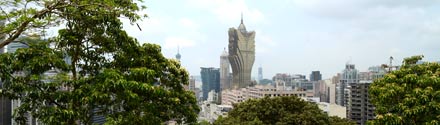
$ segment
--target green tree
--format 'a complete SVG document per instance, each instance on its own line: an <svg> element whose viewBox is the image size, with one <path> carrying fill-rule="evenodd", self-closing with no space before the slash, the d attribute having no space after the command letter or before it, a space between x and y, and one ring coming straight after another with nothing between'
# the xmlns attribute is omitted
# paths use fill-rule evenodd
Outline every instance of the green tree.
<svg viewBox="0 0 440 125"><path fill-rule="evenodd" d="M52 26L63 26L56 37L43 40L36 38L25 41L29 48L19 49L14 53L0 54L0 77L3 82L3 87L0 92L1 96L6 96L12 99L20 100L21 104L14 112L14 117L17 122L22 124L27 121L26 116L30 115L47 124L92 124L91 118L95 115L102 115L106 117L107 124L158 124L170 120L174 120L180 123L196 123L198 108L194 94L184 90L182 84L188 84L188 72L175 60L166 58L162 55L160 46L152 44L139 45L136 39L129 36L122 28L121 18L128 18L133 23L142 17L136 13L143 8L130 0L72 0L68 1L60 0L8 0L0 2L1 8L0 20L6 20L6 25L1 28L0 34L6 34L6 39L0 43L0 48L15 40L31 29L37 29ZM71 64L64 61L66 57L71 59ZM47 75L48 72L56 72L56 75Z"/></svg>
<svg viewBox="0 0 440 125"><path fill-rule="evenodd" d="M196 125L210 125L210 123L208 122L209 121L203 120L197 123L199 124Z"/></svg>
<svg viewBox="0 0 440 125"><path fill-rule="evenodd" d="M422 56L414 56L409 58L404 58L403 64L399 70L392 71L383 78L375 81L370 87L369 90L371 101L375 106L377 115L375 120L370 121L371 124L439 124L440 114L440 77L439 79L440 71L440 64L433 62L427 62L419 64L416 63L424 57Z"/></svg>
<svg viewBox="0 0 440 125"><path fill-rule="evenodd" d="M267 97L260 99L253 99L234 105L234 109L227 113L227 117L220 117L216 120L214 124L219 125L227 125L242 124L255 125L272 124L285 125L298 124L305 125L330 124L331 118L321 110L320 110L316 104L309 102L303 100L295 96L290 96L286 97L277 97L271 98ZM354 124L353 122L349 122L345 119L336 119L335 121L339 123L344 122L348 124Z"/></svg>
<svg viewBox="0 0 440 125"><path fill-rule="evenodd" d="M61 26L67 21L71 21L74 16L85 16L98 19L100 14L104 13L119 17L127 18L133 23L142 17L135 12L137 12L146 8L147 7L137 5L135 1L142 2L144 0L126 0L122 1L118 0L0 0L0 24L5 23L4 25L0 25L0 35L4 36L4 40L0 42L0 49L17 39L23 34L38 32L44 32L44 29L52 27ZM78 13L71 13L75 11L87 12L82 15L78 15ZM144 17L147 15L141 15Z"/></svg>

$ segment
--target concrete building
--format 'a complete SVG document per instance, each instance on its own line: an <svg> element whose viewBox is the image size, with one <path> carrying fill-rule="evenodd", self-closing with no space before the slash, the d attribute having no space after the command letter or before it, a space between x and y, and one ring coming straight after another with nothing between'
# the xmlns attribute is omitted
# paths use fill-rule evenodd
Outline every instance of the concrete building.
<svg viewBox="0 0 440 125"><path fill-rule="evenodd" d="M273 78L272 76L272 81L276 82L277 81L284 81L286 85L286 86L294 88L298 88L300 87L302 82L308 82L308 81L305 76L306 75L296 74L292 75L285 73L277 73Z"/></svg>
<svg viewBox="0 0 440 125"><path fill-rule="evenodd" d="M239 88L244 88L250 85L252 81L251 82L251 77L252 69L255 59L255 31L247 31L242 18L239 26L237 29L233 28L229 28L228 35L229 33L229 46L228 44L229 52L229 60L231 65L233 76L232 84L232 88L236 89Z"/></svg>
<svg viewBox="0 0 440 125"><path fill-rule="evenodd" d="M189 88L188 86L189 90L194 91L196 88L195 83L196 81L194 77L192 76L191 75L189 82Z"/></svg>
<svg viewBox="0 0 440 125"><path fill-rule="evenodd" d="M208 97L206 101L213 103L218 103L219 101L219 97L218 93L213 90L212 90L208 93Z"/></svg>
<svg viewBox="0 0 440 125"><path fill-rule="evenodd" d="M228 57L229 55L225 48L224 50L220 57L220 78L221 90L231 89L230 73L230 65Z"/></svg>
<svg viewBox="0 0 440 125"><path fill-rule="evenodd" d="M335 88L335 84L332 84L332 83L331 79L327 79L325 80L321 80L316 83L314 87L315 92L315 97L319 97L320 98L320 102L335 103L335 93L336 95Z"/></svg>
<svg viewBox="0 0 440 125"><path fill-rule="evenodd" d="M346 107L341 106L333 103L332 105L332 103L322 102L317 102L318 107L330 116L337 116L341 118L346 118Z"/></svg>
<svg viewBox="0 0 440 125"><path fill-rule="evenodd" d="M359 81L359 71L356 69L354 64L349 64L347 63L344 70L343 69L342 74L339 82L337 85L337 93L336 102L337 104L342 106L346 106L347 104L348 97L347 97L349 90L348 88L350 83L358 83Z"/></svg>
<svg viewBox="0 0 440 125"><path fill-rule="evenodd" d="M241 88L239 89L234 89L226 90L222 91L221 95L222 99L221 104L224 105L233 105L234 103L238 103L242 102L246 99L247 93L246 88Z"/></svg>
<svg viewBox="0 0 440 125"><path fill-rule="evenodd" d="M320 72L321 71L312 71L312 73L310 75L310 81L317 81L322 80L322 76Z"/></svg>
<svg viewBox="0 0 440 125"><path fill-rule="evenodd" d="M386 73L386 69L383 68L379 66L372 66L374 67L369 67L367 72L361 72L359 76L360 78L359 82L355 83L350 83L348 88L351 90L347 93L349 94L347 109L347 118L357 122L357 124L361 124L362 125L366 124L366 121L374 119L375 115L374 113L375 109L375 108L370 102L369 96L368 92L369 86L373 81L379 78L382 78Z"/></svg>
<svg viewBox="0 0 440 125"><path fill-rule="evenodd" d="M231 105L219 105L214 101L212 100L217 96L215 92L213 91L212 90L209 94L208 99L207 101L203 101L201 105L201 110L199 114L199 120L205 120L211 123L212 123L220 116L226 116L228 111L232 110L233 106Z"/></svg>
<svg viewBox="0 0 440 125"><path fill-rule="evenodd" d="M309 97L309 98L313 97L313 91L300 91L294 90L289 87L285 86L284 82L282 81L278 81L275 86L271 85L257 85L250 87L243 88L234 90L228 90L223 92L222 95L222 104L225 105L231 105L235 103L239 103L244 101L248 99L254 99L263 98L267 96L269 97L288 96Z"/></svg>
<svg viewBox="0 0 440 125"><path fill-rule="evenodd" d="M205 100L208 98L208 93L212 90L213 90L217 93L221 92L220 91L220 72L218 68L208 67L210 68L201 67L201 71L202 85L202 89L203 95L202 99Z"/></svg>
<svg viewBox="0 0 440 125"><path fill-rule="evenodd" d="M361 81L357 83L350 83L350 88L351 86L350 93L350 105L347 106L347 117L352 120L362 125L366 124L366 121L374 119L375 115L374 113L375 109L375 108L370 102L368 94L368 88L372 81L368 80L370 81Z"/></svg>

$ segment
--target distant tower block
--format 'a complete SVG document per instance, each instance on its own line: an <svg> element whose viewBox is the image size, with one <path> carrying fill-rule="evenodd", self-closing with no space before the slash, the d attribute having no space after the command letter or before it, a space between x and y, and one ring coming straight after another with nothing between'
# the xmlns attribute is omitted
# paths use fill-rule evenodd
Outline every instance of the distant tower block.
<svg viewBox="0 0 440 125"><path fill-rule="evenodd" d="M220 79L221 89L223 90L230 89L230 77L229 79L230 75L230 65L228 57L228 53L225 48L223 52L220 57Z"/></svg>
<svg viewBox="0 0 440 125"><path fill-rule="evenodd" d="M258 79L260 82L263 78L263 70L261 66L258 68Z"/></svg>
<svg viewBox="0 0 440 125"><path fill-rule="evenodd" d="M181 57L181 55L179 51L180 48L178 47L177 53L175 57L176 57L176 58L180 63Z"/></svg>
<svg viewBox="0 0 440 125"><path fill-rule="evenodd" d="M243 88L249 86L251 83L251 73L252 69L255 59L255 31L252 31L248 32L243 22L243 18L242 16L241 21L241 22L238 28L238 29L233 28L229 28L228 34L229 36L229 46L228 44L229 52L229 62L231 63L232 73L233 73L232 88Z"/></svg>

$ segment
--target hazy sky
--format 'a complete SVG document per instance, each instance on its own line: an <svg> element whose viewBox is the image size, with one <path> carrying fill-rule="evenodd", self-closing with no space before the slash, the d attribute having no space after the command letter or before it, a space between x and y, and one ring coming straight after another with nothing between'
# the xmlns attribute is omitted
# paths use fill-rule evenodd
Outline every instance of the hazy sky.
<svg viewBox="0 0 440 125"><path fill-rule="evenodd" d="M369 66L379 65L388 62L389 56L393 56L396 63L400 64L404 57L421 54L425 55L425 61L439 60L440 50L440 3L435 0L275 0L271 1L262 0L151 0L144 3L149 8L145 11L150 17L139 23L142 28L142 32L135 26L127 24L123 26L130 35L136 38L141 42L157 43L163 47L163 53L166 57L174 58L179 44L182 56L182 63L192 75L200 75L200 67L219 67L219 56L228 43L228 27L238 27L240 20L240 13L243 12L246 29L256 31L256 59L253 70L253 77L257 77L257 67L262 65L265 78L270 78L276 73L304 74L308 76L312 70L320 70L324 78L328 78L344 69L344 65L351 60L360 71L366 71Z"/></svg>

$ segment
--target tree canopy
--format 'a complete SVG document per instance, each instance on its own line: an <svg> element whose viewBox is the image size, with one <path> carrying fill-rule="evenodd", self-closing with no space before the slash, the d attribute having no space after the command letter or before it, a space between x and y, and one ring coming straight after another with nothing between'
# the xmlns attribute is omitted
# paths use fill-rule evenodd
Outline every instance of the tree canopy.
<svg viewBox="0 0 440 125"><path fill-rule="evenodd" d="M440 114L440 77L439 79L440 71L440 64L435 62L430 62L418 63L424 56L414 56L409 58L405 58L400 69L391 72L381 79L374 81L369 90L371 101L376 106L376 119L369 122L375 124L439 124Z"/></svg>
<svg viewBox="0 0 440 125"><path fill-rule="evenodd" d="M25 36L25 31L34 32L38 37L45 34L36 31L53 26L61 26L57 36L46 39L35 37L30 40L23 41L30 47L18 49L15 53L0 54L0 78L3 84L0 94L14 100L21 100L21 105L14 110L14 118L19 123L25 123L29 115L46 124L92 124L92 117L98 115L105 116L107 124L156 124L171 120L188 123L196 122L198 108L194 94L185 90L182 85L187 84L189 80L187 71L175 59L167 59L161 54L161 46L147 43L140 45L137 40L129 36L122 28L121 18L127 18L133 23L142 17L136 13L144 8L131 0L71 0L67 1L61 0L8 0L0 2L1 7L0 20L5 20L5 25L1 27L0 34L5 34L5 40L0 42L0 48Z"/></svg>
<svg viewBox="0 0 440 125"><path fill-rule="evenodd" d="M314 103L305 101L295 96L287 96L285 97L275 97L273 98L267 97L260 99L253 99L237 104L235 104L233 109L228 113L226 117L219 117L213 124L220 125L232 125L236 124L253 125L275 124L280 125L289 125L293 124L304 125L312 125L335 124L344 125L356 124L346 119L342 119L338 117L329 117L328 115L318 108L318 106Z"/></svg>

